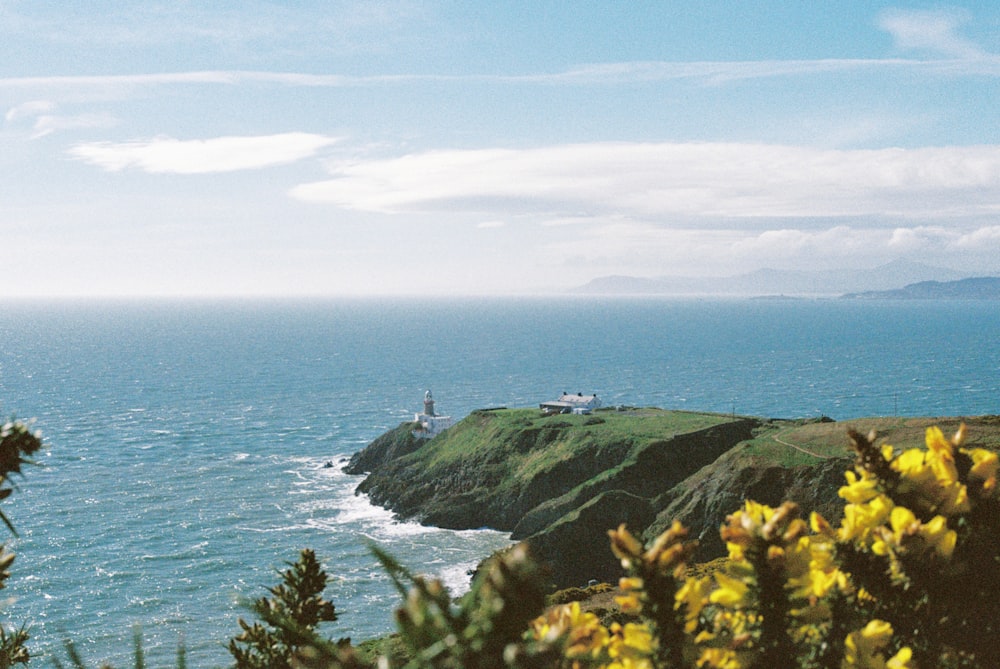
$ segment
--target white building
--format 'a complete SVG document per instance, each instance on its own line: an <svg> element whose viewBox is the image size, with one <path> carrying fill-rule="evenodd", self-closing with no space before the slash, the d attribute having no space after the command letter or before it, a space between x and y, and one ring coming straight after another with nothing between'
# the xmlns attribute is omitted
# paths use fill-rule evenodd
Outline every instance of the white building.
<svg viewBox="0 0 1000 669"><path fill-rule="evenodd" d="M564 392L558 400L552 401L544 402L539 405L541 410L546 413L567 413L588 414L603 405L596 394L586 395L579 393L575 395Z"/></svg>
<svg viewBox="0 0 1000 669"><path fill-rule="evenodd" d="M418 413L414 415L414 421L419 426L412 433L414 437L430 439L449 427L453 424L453 419L449 416L441 416L437 415L434 409L434 401L430 390L426 390L424 398L424 409L423 413Z"/></svg>

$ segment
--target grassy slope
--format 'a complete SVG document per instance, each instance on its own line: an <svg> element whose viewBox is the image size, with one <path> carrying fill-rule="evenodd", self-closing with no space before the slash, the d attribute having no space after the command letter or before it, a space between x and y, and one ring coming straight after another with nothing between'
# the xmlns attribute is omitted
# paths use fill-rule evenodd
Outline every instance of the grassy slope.
<svg viewBox="0 0 1000 669"><path fill-rule="evenodd" d="M466 461L497 462L508 472L500 488L528 480L573 458L594 453L607 454L611 460L614 454L624 457L633 446L729 422L731 418L725 415L649 409L622 411L600 411L591 415L569 415L543 416L535 409L506 409L476 412L432 441L411 457L420 460L427 474L433 476Z"/></svg>
<svg viewBox="0 0 1000 669"><path fill-rule="evenodd" d="M753 439L743 442L665 493L654 502L660 514L643 535L649 540L668 527L673 518L678 518L692 529L702 542L701 558L707 559L723 548L716 534L719 525L748 498L764 503L774 505L785 499L792 499L800 504L805 512L817 509L833 522L838 521L843 504L835 493L844 482L843 472L849 468L854 457L847 434L849 428L865 433L875 430L878 444L891 444L897 452L910 448L923 448L926 428L937 425L950 437L963 420L958 418L934 418L874 417L841 422L791 421L767 421L757 430ZM968 429L968 444L1000 451L1000 416L982 416L965 419Z"/></svg>
<svg viewBox="0 0 1000 669"><path fill-rule="evenodd" d="M864 434L874 430L880 443L890 443L897 451L915 447L923 447L926 429L937 424L949 437L958 427L963 419L951 417L941 418L873 417L848 421L820 423L816 422L804 423L797 421L773 421L743 448L741 458L788 466L815 464L819 458L808 453L826 457L853 457L847 436L847 431L850 427ZM966 418L970 443L993 450L1000 450L1000 417L985 416Z"/></svg>
<svg viewBox="0 0 1000 669"><path fill-rule="evenodd" d="M544 416L537 409L524 408L477 411L427 445L432 454L428 461L435 465L464 457L472 452L490 450L496 447L498 438L507 441L517 432L533 433L551 429L565 430L565 437L557 444L571 453L584 446L663 438L672 434L688 432L728 422L731 418L722 414L699 413L658 409L600 410L590 415L572 415L568 414ZM552 444L543 455L537 453L526 459L526 464L538 460L541 455L554 457Z"/></svg>

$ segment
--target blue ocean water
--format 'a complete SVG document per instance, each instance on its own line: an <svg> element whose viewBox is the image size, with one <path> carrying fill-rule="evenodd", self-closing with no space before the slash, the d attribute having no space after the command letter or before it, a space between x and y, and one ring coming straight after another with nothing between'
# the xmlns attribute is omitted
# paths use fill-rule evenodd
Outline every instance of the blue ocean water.
<svg viewBox="0 0 1000 669"><path fill-rule="evenodd" d="M176 645L183 638L190 667L227 666L226 640L236 632L241 598L259 597L302 546L314 548L333 578L327 592L342 616L326 632L361 639L388 632L396 596L365 545L374 540L418 572L439 574L460 590L470 567L509 539L491 530L453 532L399 522L352 492L358 480L323 464L339 462L420 409L424 389L433 389L439 411L460 418L473 409L490 406L532 406L563 391L597 392L606 404L629 404L771 416L970 415L999 412L1000 310L989 302L889 302L748 300L552 299L445 300L10 302L0 307L0 413L36 418L49 446L4 508L21 535L7 542L17 554L2 616L9 623L28 622L37 655L61 654L64 640L72 640L87 661L130 665L132 625L141 625L150 666L172 666Z"/></svg>

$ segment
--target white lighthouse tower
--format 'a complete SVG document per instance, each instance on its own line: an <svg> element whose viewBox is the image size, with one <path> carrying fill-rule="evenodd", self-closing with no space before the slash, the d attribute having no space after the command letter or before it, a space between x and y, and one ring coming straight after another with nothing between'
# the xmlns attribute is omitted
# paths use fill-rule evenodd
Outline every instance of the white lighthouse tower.
<svg viewBox="0 0 1000 669"><path fill-rule="evenodd" d="M441 416L437 415L434 409L435 403L431 391L427 390L424 395L423 404L424 408L423 413L415 414L414 421L419 426L413 432L414 437L428 439L435 436L452 425L454 420L449 416Z"/></svg>

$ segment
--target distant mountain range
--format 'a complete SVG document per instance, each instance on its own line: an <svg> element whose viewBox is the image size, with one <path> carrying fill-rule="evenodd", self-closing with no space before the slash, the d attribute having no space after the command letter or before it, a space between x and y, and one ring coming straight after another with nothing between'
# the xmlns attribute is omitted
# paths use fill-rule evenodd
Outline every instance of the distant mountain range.
<svg viewBox="0 0 1000 669"><path fill-rule="evenodd" d="M952 281L945 282L935 281L924 281L907 285L899 289L844 294L843 298L856 299L955 299L1000 300L1000 277L974 277Z"/></svg>
<svg viewBox="0 0 1000 669"><path fill-rule="evenodd" d="M743 274L725 277L697 277L667 276L655 277L611 276L599 277L571 291L576 294L593 295L655 295L774 296L829 297L879 291L889 291L924 282L951 282L969 278L969 274L964 274L953 270L901 260L897 260L870 270L795 271L791 270L762 269Z"/></svg>

